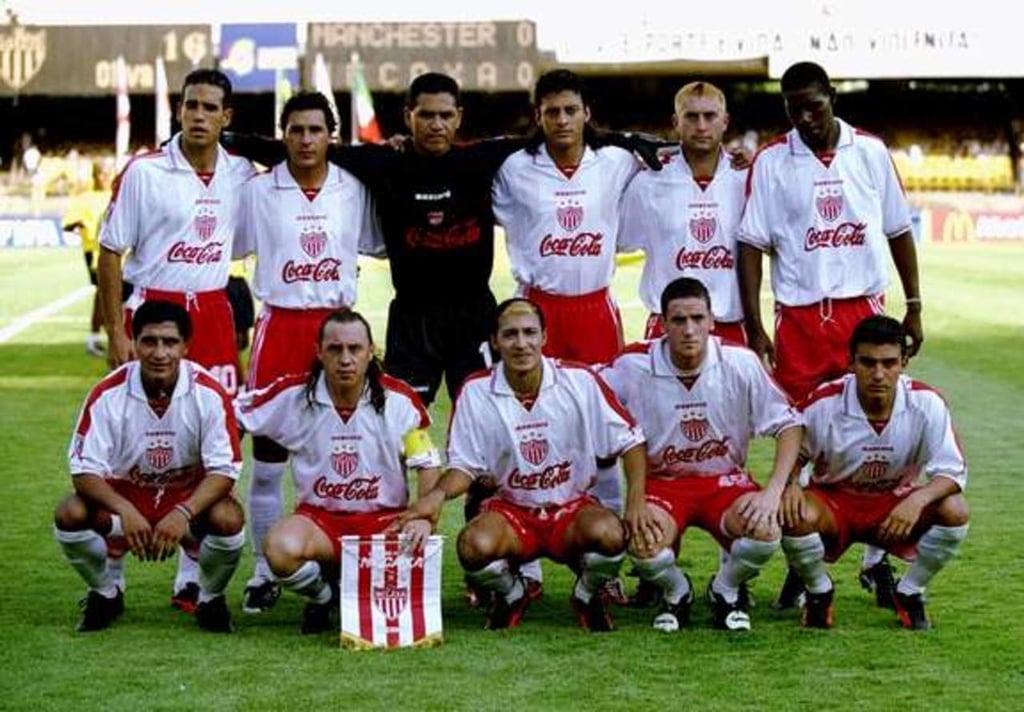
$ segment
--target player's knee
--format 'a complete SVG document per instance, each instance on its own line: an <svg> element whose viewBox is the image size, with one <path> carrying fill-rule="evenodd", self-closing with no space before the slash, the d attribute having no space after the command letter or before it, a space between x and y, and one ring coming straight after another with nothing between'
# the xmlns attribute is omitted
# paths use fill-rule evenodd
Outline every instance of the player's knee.
<svg viewBox="0 0 1024 712"><path fill-rule="evenodd" d="M284 528L274 527L268 534L263 543L263 550L269 565L274 574L279 577L285 577L291 575L304 562L305 543L301 538Z"/></svg>
<svg viewBox="0 0 1024 712"><path fill-rule="evenodd" d="M254 459L262 462L275 463L282 463L287 461L288 457L288 451L276 442L268 438L260 436L253 436L253 455Z"/></svg>
<svg viewBox="0 0 1024 712"><path fill-rule="evenodd" d="M237 501L230 497L226 497L212 504L209 510L207 518L207 528L209 533L219 536L232 536L241 532L244 526L245 519L243 510Z"/></svg>
<svg viewBox="0 0 1024 712"><path fill-rule="evenodd" d="M587 549L606 555L613 556L623 552L626 546L625 531L621 522L613 513L609 513L593 517L588 521L585 533L588 545Z"/></svg>
<svg viewBox="0 0 1024 712"><path fill-rule="evenodd" d="M54 523L57 528L66 531L75 531L89 528L89 510L84 501L76 495L71 495L60 502L55 508L54 517Z"/></svg>
<svg viewBox="0 0 1024 712"><path fill-rule="evenodd" d="M938 523L943 526L953 527L966 525L969 521L969 508L965 497L961 494L956 494L944 498L937 509Z"/></svg>
<svg viewBox="0 0 1024 712"><path fill-rule="evenodd" d="M463 528L458 537L457 550L459 559L463 567L469 570L476 570L486 565L496 558L499 541L498 534L484 527L476 526Z"/></svg>

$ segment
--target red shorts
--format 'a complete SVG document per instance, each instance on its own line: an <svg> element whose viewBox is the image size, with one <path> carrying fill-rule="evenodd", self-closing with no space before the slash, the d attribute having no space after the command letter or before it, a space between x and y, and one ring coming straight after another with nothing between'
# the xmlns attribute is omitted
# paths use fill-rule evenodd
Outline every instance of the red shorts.
<svg viewBox="0 0 1024 712"><path fill-rule="evenodd" d="M883 313L882 301L876 297L860 297L849 299L826 300L806 306L792 307L776 304L775 349L777 365L773 376L795 402L800 402L815 388L823 382L840 377L849 370L849 340L856 325L867 316Z"/></svg>
<svg viewBox="0 0 1024 712"><path fill-rule="evenodd" d="M315 357L319 329L325 318L337 309L331 308L289 309L265 305L256 321L246 386L251 390L265 387L280 377L292 374L307 374Z"/></svg>
<svg viewBox="0 0 1024 712"><path fill-rule="evenodd" d="M185 502L195 490L197 482L181 487L169 487L163 488L137 485L124 479L106 479L107 483L120 495L129 501L147 521L153 527L173 510L177 504ZM106 539L108 547L108 555L115 558L121 557L128 549L126 540L121 537L108 537ZM191 558L196 558L198 551L198 543L188 536L181 542Z"/></svg>
<svg viewBox="0 0 1024 712"><path fill-rule="evenodd" d="M742 321L734 322L715 321L715 325L711 332L712 335L720 337L726 341L746 346L747 342L745 329ZM645 329L645 339L649 340L659 338L665 334L660 314L651 313L648 318Z"/></svg>
<svg viewBox="0 0 1024 712"><path fill-rule="evenodd" d="M551 294L531 287L525 296L540 307L545 319L547 339L543 352L547 356L589 364L608 363L623 349L623 332L620 314L607 289L580 295L568 296Z"/></svg>
<svg viewBox="0 0 1024 712"><path fill-rule="evenodd" d="M136 293L143 301L152 300L168 301L186 307L192 320L193 334L186 357L206 368L231 396L237 392L239 375L239 363L236 345L233 315L225 289L194 293L172 292L136 287ZM125 328L127 336L132 337L131 322L134 309L125 307Z"/></svg>
<svg viewBox="0 0 1024 712"><path fill-rule="evenodd" d="M372 512L356 512L348 513L334 512L323 508L300 503L294 512L298 515L307 518L325 533L332 543L335 558L340 562L341 546L341 537L346 535L357 536L368 536L381 533L404 509L385 509Z"/></svg>
<svg viewBox="0 0 1024 712"><path fill-rule="evenodd" d="M913 489L897 494L893 492L864 493L832 487L822 487L812 484L805 491L815 496L831 513L836 525L837 534L835 539L823 537L826 548L826 560L832 562L837 561L853 542L860 542L880 547L905 560L912 561L917 557L917 542L932 520L931 514L938 503L933 503L924 509L918 522L908 540L898 543L880 544L877 537L877 529L896 505L912 493Z"/></svg>
<svg viewBox="0 0 1024 712"><path fill-rule="evenodd" d="M696 526L710 533L724 549L728 549L732 541L724 529L724 515L739 497L749 492L759 491L760 487L743 472L716 476L691 476L672 479L648 477L646 481L646 501L664 510L674 519L681 536L689 526Z"/></svg>
<svg viewBox="0 0 1024 712"><path fill-rule="evenodd" d="M589 496L583 496L561 505L539 508L523 507L496 497L489 499L483 503L482 510L486 512L495 512L505 518L515 532L520 542L520 561L530 561L543 555L562 563L566 561L565 537L569 527L575 520L580 511L588 507L599 507L598 501Z"/></svg>

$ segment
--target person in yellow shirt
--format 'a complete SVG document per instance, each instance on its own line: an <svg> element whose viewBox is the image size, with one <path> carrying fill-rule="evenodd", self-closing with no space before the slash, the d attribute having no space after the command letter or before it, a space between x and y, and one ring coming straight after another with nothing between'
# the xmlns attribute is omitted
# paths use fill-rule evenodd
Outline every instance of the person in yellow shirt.
<svg viewBox="0 0 1024 712"><path fill-rule="evenodd" d="M63 220L63 230L78 233L90 280L93 286L97 286L97 262L99 250L98 240L100 224L110 199L113 176L113 166L109 161L95 160L92 166L92 189L75 196ZM86 341L86 352L95 356L104 356L104 348L101 334L102 320L100 306L100 293L97 289L94 294L90 322L90 332Z"/></svg>

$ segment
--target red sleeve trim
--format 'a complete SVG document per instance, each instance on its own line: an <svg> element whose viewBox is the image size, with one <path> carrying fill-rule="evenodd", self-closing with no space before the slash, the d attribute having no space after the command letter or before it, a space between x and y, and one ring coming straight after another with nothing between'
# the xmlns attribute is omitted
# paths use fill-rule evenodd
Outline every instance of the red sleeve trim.
<svg viewBox="0 0 1024 712"><path fill-rule="evenodd" d="M95 386L87 397L80 420L76 429L76 434L84 437L91 426L91 409L95 402L107 392L123 384L127 380L129 367L125 366L116 370L108 375Z"/></svg>
<svg viewBox="0 0 1024 712"><path fill-rule="evenodd" d="M208 388L219 396L225 415L225 424L231 444L233 461L242 463L242 454L240 445L239 430L235 416L231 398L221 385L212 376L205 372L197 372L195 380L196 385Z"/></svg>
<svg viewBox="0 0 1024 712"><path fill-rule="evenodd" d="M910 384L910 391L927 391L936 394L948 407L948 403L942 391L922 381L911 379Z"/></svg>
<svg viewBox="0 0 1024 712"><path fill-rule="evenodd" d="M752 190L752 184L755 164L762 154L767 150L771 148L788 142L787 134L782 134L770 140L757 150L752 160L746 176L745 195L748 199L751 194Z"/></svg>
<svg viewBox="0 0 1024 712"><path fill-rule="evenodd" d="M132 157L113 181L110 201L110 204L114 203L118 197L123 178L129 169L138 161L145 159L160 157L165 155L163 150L158 149L137 155Z"/></svg>
<svg viewBox="0 0 1024 712"><path fill-rule="evenodd" d="M559 361L560 366L567 369L582 370L591 376L595 381L601 393L609 406L626 421L630 427L636 427L636 422L627 410L619 401L615 394L602 377L591 368L583 363Z"/></svg>
<svg viewBox="0 0 1024 712"><path fill-rule="evenodd" d="M380 378L380 382L383 388L400 394L405 396L410 400L420 417L420 428L427 428L430 424L430 418L427 410L423 404L419 395L409 384L402 380L386 374L382 374Z"/></svg>
<svg viewBox="0 0 1024 712"><path fill-rule="evenodd" d="M450 435L451 427L454 420L457 405L460 400L465 387L472 381L490 378L494 371L494 366L490 369L482 369L474 372L467 376L460 385L455 395L455 397L451 405L446 431Z"/></svg>
<svg viewBox="0 0 1024 712"><path fill-rule="evenodd" d="M292 387L305 384L308 377L306 374L293 374L279 377L263 390L252 397L250 408L254 408L259 407L271 400L283 391Z"/></svg>
<svg viewBox="0 0 1024 712"><path fill-rule="evenodd" d="M806 397L800 405L800 409L804 410L816 402L826 398L838 396L842 394L844 386L843 379L839 379L834 381L828 382L820 386L809 394Z"/></svg>

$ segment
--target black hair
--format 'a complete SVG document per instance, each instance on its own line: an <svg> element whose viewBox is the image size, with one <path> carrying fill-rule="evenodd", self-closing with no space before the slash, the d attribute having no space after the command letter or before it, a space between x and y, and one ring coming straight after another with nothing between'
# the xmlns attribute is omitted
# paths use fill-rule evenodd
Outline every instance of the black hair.
<svg viewBox="0 0 1024 712"><path fill-rule="evenodd" d="M793 64L785 70L780 81L781 92L786 93L801 90L816 85L826 92L831 91L832 87L829 77L823 67L816 63L808 61L804 61Z"/></svg>
<svg viewBox="0 0 1024 712"><path fill-rule="evenodd" d="M711 312L711 300L709 292L704 284L698 279L687 277L681 277L672 281L663 289L660 299L660 307L662 315L666 315L668 306L673 300L687 298L698 298L703 300Z"/></svg>
<svg viewBox="0 0 1024 712"><path fill-rule="evenodd" d="M231 107L233 99L233 92L232 85L229 78L220 70L203 68L191 71L185 78L182 85L182 94L184 94L186 88L191 85L208 85L220 88L223 93L222 103L224 108Z"/></svg>
<svg viewBox="0 0 1024 712"><path fill-rule="evenodd" d="M366 379L370 392L370 404L378 414L383 413L385 402L385 391L380 379L384 373L380 360L374 352L371 359L366 375ZM373 339L371 327L367 320L358 312L343 308L330 313L320 325L317 337L317 343L322 344L327 326L332 323L345 324L358 322L364 326L371 349L373 348ZM304 389L305 396L308 404L311 408L315 405L316 384L323 370L323 365L318 358L314 357L312 361Z"/></svg>
<svg viewBox="0 0 1024 712"><path fill-rule="evenodd" d="M566 69L555 69L544 73L538 79L535 84L532 98L534 107L538 110L542 100L547 96L565 91L573 92L579 95L585 108L589 106L589 97L582 79L578 74ZM535 126L526 139L525 150L529 153L535 155L546 140L540 126ZM589 122L584 125L583 136L584 144L592 147L595 143L596 132Z"/></svg>
<svg viewBox="0 0 1024 712"><path fill-rule="evenodd" d="M144 327L151 324L158 324L166 322L174 322L183 341L188 342L192 336L192 322L187 310L181 305L165 301L154 300L146 301L133 311L131 327L134 337L138 338Z"/></svg>
<svg viewBox="0 0 1024 712"><path fill-rule="evenodd" d="M900 346L901 354L906 354L909 347L907 334L901 322L891 317L879 314L875 314L867 317L860 321L854 329L849 342L849 354L852 361L860 344L883 345L891 344Z"/></svg>
<svg viewBox="0 0 1024 712"><path fill-rule="evenodd" d="M492 330L492 335L497 335L501 317L507 310L517 303L528 305L537 316L542 330L546 330L546 324L543 312L539 305L532 301L524 297L513 297L502 302L496 306Z"/></svg>
<svg viewBox="0 0 1024 712"><path fill-rule="evenodd" d="M405 107L410 110L416 108L418 97L422 94L449 94L453 96L456 106L461 106L461 96L459 86L455 79L448 75L436 72L427 72L416 77L408 87L405 97Z"/></svg>
<svg viewBox="0 0 1024 712"><path fill-rule="evenodd" d="M291 114L300 111L319 110L323 113L329 134L333 135L338 127L337 121L328 99L323 93L312 91L302 91L291 96L286 102L282 110L279 123L282 133L286 131L287 124Z"/></svg>

